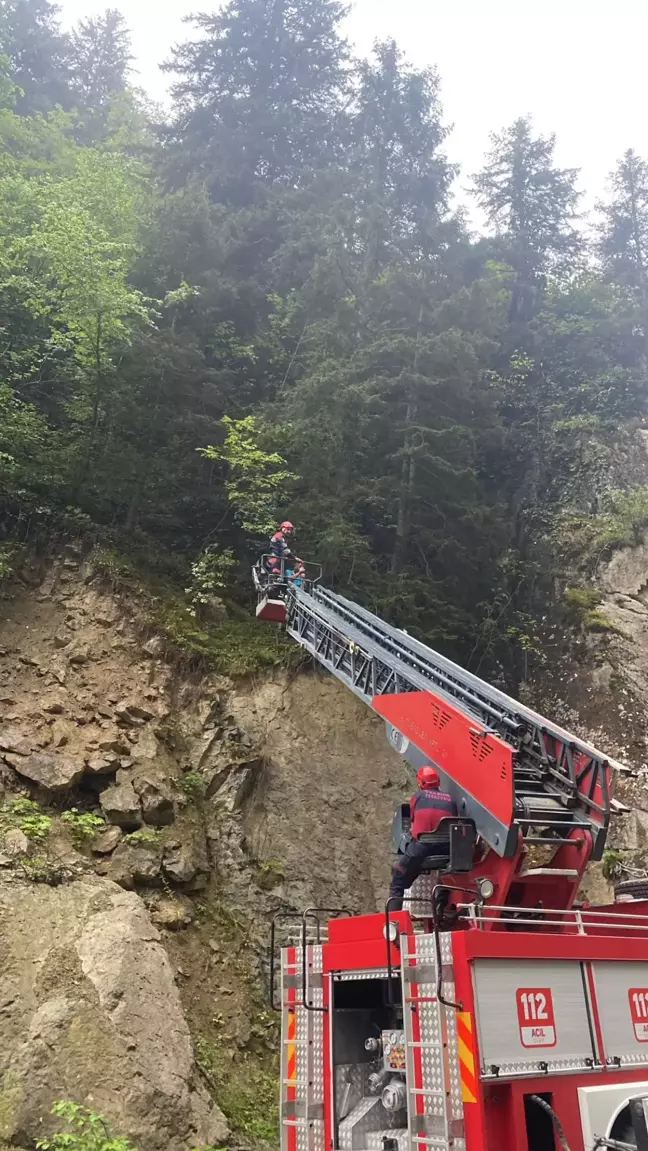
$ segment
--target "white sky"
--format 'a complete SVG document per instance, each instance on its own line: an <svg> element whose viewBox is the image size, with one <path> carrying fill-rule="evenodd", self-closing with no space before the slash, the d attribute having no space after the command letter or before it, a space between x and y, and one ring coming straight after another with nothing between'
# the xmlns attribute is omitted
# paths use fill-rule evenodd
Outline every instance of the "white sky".
<svg viewBox="0 0 648 1151"><path fill-rule="evenodd" d="M648 122L646 94L646 44L648 40L648 0L353 0L347 32L359 51L367 52L375 38L394 37L416 65L436 64L441 75L446 121L454 127L446 148L451 160L461 162L464 186L470 174L480 167L490 131L498 130L518 116L530 113L538 130L557 133L559 164L582 168L581 185L589 205L604 191L606 175L626 148L631 146L648 156ZM111 6L121 8L131 27L139 82L156 100L164 97L169 78L157 69L172 44L187 34L181 20L192 12L219 6L209 0L60 0L65 25Z"/></svg>

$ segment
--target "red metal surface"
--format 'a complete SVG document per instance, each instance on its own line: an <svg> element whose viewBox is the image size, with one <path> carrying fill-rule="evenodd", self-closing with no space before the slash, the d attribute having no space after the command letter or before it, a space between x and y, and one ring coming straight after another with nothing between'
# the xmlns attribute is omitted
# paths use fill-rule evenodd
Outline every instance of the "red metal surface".
<svg viewBox="0 0 648 1151"><path fill-rule="evenodd" d="M257 618L267 621L282 624L286 622L286 609L285 604L282 600L266 598L260 601L257 606L256 613Z"/></svg>
<svg viewBox="0 0 648 1151"><path fill-rule="evenodd" d="M631 1083L645 1081L648 1076L648 1067L630 1067L619 1070L526 1078L505 1083L484 1084L481 1105L484 1116L485 1142L480 1142L471 1136L467 1140L467 1151L526 1151L528 1144L524 1107L524 1096L531 1094L550 1095L553 1109L559 1117L571 1151L591 1151L584 1147L578 1098L578 1087L611 1086L617 1083Z"/></svg>
<svg viewBox="0 0 648 1151"><path fill-rule="evenodd" d="M456 999L462 1012L469 1014L473 1026L460 1032L462 1044L470 1043L475 1068L479 1067L479 1044L473 997L472 964L478 958L574 960L584 962L598 1058L604 1063L605 1058L594 985L588 960L604 959L648 962L648 936L633 938L621 919L603 934L593 931L578 934L575 922L569 933L509 932L499 920L499 929L455 931L452 936ZM499 1082L483 1082L476 1076L476 1102L464 1101L466 1151L526 1151L528 1144L523 1096L535 1093L549 1096L564 1127L571 1151L584 1151L577 1091L579 1087L639 1082L648 1078L648 1054L646 1065L620 1069L604 1066L591 1072L557 1074ZM386 969L386 944L383 934L384 916L379 914L330 921L330 941L323 946L323 971ZM332 1146L333 1120L332 1110L329 1023L327 1015L325 1025L326 1139L326 1146ZM617 907L619 914L648 914L648 904ZM400 931L412 935L410 915L403 911L396 916ZM415 1056L415 1087L422 1088L422 1068L418 1051ZM392 945L390 951L396 977L400 969L400 951ZM416 984L409 985L414 1001L419 995ZM417 1020L413 1020L415 1041Z"/></svg>
<svg viewBox="0 0 648 1151"><path fill-rule="evenodd" d="M429 691L376 696L372 701L372 707L410 740L440 768L451 776L453 780L507 828L512 823L514 791L512 748L497 736L485 733L483 729L452 704Z"/></svg>

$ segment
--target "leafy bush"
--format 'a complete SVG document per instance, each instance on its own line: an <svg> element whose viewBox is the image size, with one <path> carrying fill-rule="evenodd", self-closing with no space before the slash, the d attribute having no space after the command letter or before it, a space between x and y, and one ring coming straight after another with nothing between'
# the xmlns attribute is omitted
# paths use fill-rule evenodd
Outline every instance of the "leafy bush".
<svg viewBox="0 0 648 1151"><path fill-rule="evenodd" d="M192 613L196 614L200 606L208 604L213 597L226 590L231 581L232 571L236 563L235 555L231 549L218 550L215 546L209 546L191 566L192 581L189 587L185 589L192 607Z"/></svg>
<svg viewBox="0 0 648 1151"><path fill-rule="evenodd" d="M51 829L52 818L42 810L38 803L22 796L17 796L2 805L0 809L0 829L5 831L11 828L18 828L30 839L39 841L45 839Z"/></svg>
<svg viewBox="0 0 648 1151"><path fill-rule="evenodd" d="M158 846L163 832L157 828L143 828L126 835L126 841L136 846Z"/></svg>
<svg viewBox="0 0 648 1151"><path fill-rule="evenodd" d="M51 1137L37 1141L36 1145L37 1151L137 1151L136 1147L125 1137L116 1136L111 1130L105 1118L96 1112L71 1101L58 1101L53 1106L52 1113L65 1121L69 1129L67 1133L56 1134ZM227 1148L207 1147L191 1149L193 1151L227 1151Z"/></svg>
<svg viewBox="0 0 648 1151"><path fill-rule="evenodd" d="M73 840L76 846L81 847L93 836L98 829L105 826L105 820L91 812L79 812L76 807L62 813L61 819L71 829Z"/></svg>
<svg viewBox="0 0 648 1151"><path fill-rule="evenodd" d="M602 859L602 873L605 879L612 882L621 880L626 874L625 857L625 853L617 849L608 848L604 851Z"/></svg>
<svg viewBox="0 0 648 1151"><path fill-rule="evenodd" d="M37 855L23 855L18 858L17 863L19 869L25 878L34 883L44 884L55 887L73 878L73 872L62 864L56 863L45 854Z"/></svg>
<svg viewBox="0 0 648 1151"><path fill-rule="evenodd" d="M53 1106L52 1113L65 1121L69 1129L67 1133L56 1134L49 1138L37 1141L36 1146L39 1151L137 1151L134 1145L124 1137L115 1136L111 1131L105 1119L96 1112L71 1101L58 1101Z"/></svg>
<svg viewBox="0 0 648 1151"><path fill-rule="evenodd" d="M190 771L185 773L179 781L179 786L184 793L189 797L193 799L198 799L203 797L205 788L205 780L201 773L196 771Z"/></svg>

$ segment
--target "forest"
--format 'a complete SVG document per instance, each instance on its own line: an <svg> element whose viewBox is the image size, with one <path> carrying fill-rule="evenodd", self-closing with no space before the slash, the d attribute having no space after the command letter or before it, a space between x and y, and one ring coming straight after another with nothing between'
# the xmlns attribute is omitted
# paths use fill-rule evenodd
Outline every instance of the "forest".
<svg viewBox="0 0 648 1151"><path fill-rule="evenodd" d="M459 172L446 158L441 76L411 66L393 41L376 43L369 59L358 59L343 36L344 5L337 0L233 0L193 20L168 60L170 107L156 108L136 84L126 19L113 8L65 33L51 0L2 0L0 10L0 569L9 569L13 544L76 532L171 572L194 605L215 591L245 601L250 567L278 516L295 522L299 554L324 564L324 580L474 667L500 664L513 677L577 540L581 567L614 536L648 517L647 491L624 492L601 478L625 430L643 421L648 388L648 164L632 149L620 157L605 199L588 219L581 213L577 171L557 166L554 138L539 135L529 118L495 126L481 172ZM454 193L467 185L483 228L479 233Z"/></svg>

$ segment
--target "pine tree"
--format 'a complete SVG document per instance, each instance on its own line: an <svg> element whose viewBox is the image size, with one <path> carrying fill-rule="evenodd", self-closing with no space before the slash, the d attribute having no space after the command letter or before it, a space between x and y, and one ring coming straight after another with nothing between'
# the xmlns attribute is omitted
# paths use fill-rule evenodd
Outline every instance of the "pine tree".
<svg viewBox="0 0 648 1151"><path fill-rule="evenodd" d="M8 57L12 79L19 90L16 102L16 111L22 115L51 111L57 104L68 108L69 102L67 55L68 39L61 33L58 19L59 7L50 0L2 0L0 7L0 54Z"/></svg>
<svg viewBox="0 0 648 1151"><path fill-rule="evenodd" d="M630 148L625 154L610 178L612 197L608 203L598 205L604 219L600 228L599 253L606 278L619 286L629 294L635 330L640 330L643 342L642 355L644 378L648 380L648 164Z"/></svg>
<svg viewBox="0 0 648 1151"><path fill-rule="evenodd" d="M91 144L100 139L105 132L111 104L115 97L127 87L131 58L129 30L121 13L114 9L107 9L104 15L80 21L71 34L69 51L70 89L81 119L81 137L85 143Z"/></svg>
<svg viewBox="0 0 648 1151"><path fill-rule="evenodd" d="M349 53L338 29L345 10L339 0L230 0L220 12L193 18L202 36L177 47L166 68L180 77L172 87L175 109L171 138L177 174L198 173L208 178L216 197L237 204L249 203L258 180L293 185L303 180L306 173L340 153L339 125L340 97L347 84L345 65Z"/></svg>
<svg viewBox="0 0 648 1151"><path fill-rule="evenodd" d="M415 247L424 256L439 246L439 220L447 213L449 192L454 172L440 149L447 133L442 121L438 76L433 69L416 70L409 66L393 40L375 44L373 58L360 63L358 92L352 126L353 137L352 164L357 175L356 200L361 213L360 229L367 247L368 273L373 274L403 251L412 252Z"/></svg>
<svg viewBox="0 0 648 1151"><path fill-rule="evenodd" d="M522 118L502 133L491 135L492 147L483 170L475 178L477 201L500 242L502 255L514 270L514 286L511 299L510 322L528 322L539 309L546 275L562 268L579 249L579 238L574 226L579 195L575 187L576 169L559 169L554 162L555 136L533 136L530 120Z"/></svg>

